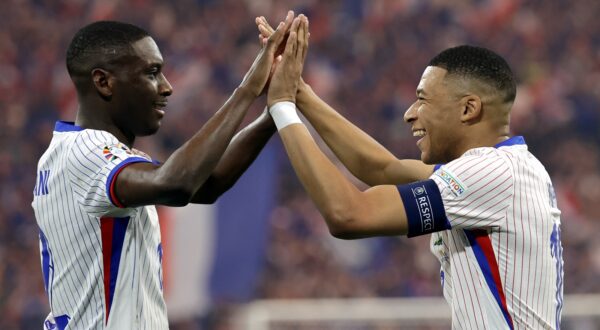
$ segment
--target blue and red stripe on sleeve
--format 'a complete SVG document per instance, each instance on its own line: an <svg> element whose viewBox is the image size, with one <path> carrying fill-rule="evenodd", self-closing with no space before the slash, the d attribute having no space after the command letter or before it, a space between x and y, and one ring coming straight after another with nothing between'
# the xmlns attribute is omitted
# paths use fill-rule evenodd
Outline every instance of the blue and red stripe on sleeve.
<svg viewBox="0 0 600 330"><path fill-rule="evenodd" d="M126 159L114 167L109 174L106 183L106 192L111 203L116 206L120 208L125 208L126 206L121 203L117 197L115 191L115 183L117 178L120 173L125 167L134 163L145 162L152 162L147 159L142 157L131 157Z"/></svg>

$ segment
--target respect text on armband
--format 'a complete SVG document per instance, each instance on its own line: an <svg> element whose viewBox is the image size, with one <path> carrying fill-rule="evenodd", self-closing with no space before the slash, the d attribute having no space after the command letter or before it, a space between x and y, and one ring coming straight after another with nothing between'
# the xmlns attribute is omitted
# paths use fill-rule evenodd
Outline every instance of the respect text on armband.
<svg viewBox="0 0 600 330"><path fill-rule="evenodd" d="M412 189L414 195L419 208L419 213L422 227L422 231L431 231L433 228L433 217L430 200L424 187L417 187Z"/></svg>

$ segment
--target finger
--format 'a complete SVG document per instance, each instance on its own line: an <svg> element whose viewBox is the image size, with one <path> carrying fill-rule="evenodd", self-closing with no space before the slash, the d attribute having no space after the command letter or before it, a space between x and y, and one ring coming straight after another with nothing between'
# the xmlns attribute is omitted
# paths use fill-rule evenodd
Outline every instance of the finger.
<svg viewBox="0 0 600 330"><path fill-rule="evenodd" d="M288 31L294 19L294 12L290 10L288 12L284 22L280 23L275 31L269 38L275 45L279 45L283 39L284 36Z"/></svg>
<svg viewBox="0 0 600 330"><path fill-rule="evenodd" d="M304 41L303 45L302 62L304 63L308 50L309 45L309 41L310 33L308 32L309 28L309 22L308 18L305 19L304 30Z"/></svg>
<svg viewBox="0 0 600 330"><path fill-rule="evenodd" d="M269 30L269 35L273 33L274 31L274 30L270 25L266 19L267 18L261 17L260 18L260 25L262 25L268 32Z"/></svg>
<svg viewBox="0 0 600 330"><path fill-rule="evenodd" d="M292 25L294 18L294 13L292 10L288 11L288 12L284 21L285 25L284 26L283 33L284 35L289 32L290 26Z"/></svg>
<svg viewBox="0 0 600 330"><path fill-rule="evenodd" d="M282 41L285 35L285 34L289 27L286 22L280 22L273 34L271 34L268 38L268 45L269 43L271 48L276 48Z"/></svg>
<svg viewBox="0 0 600 330"><path fill-rule="evenodd" d="M258 29L260 33L262 36L267 38L271 36L274 33L265 26L261 24L262 25L258 25Z"/></svg>
<svg viewBox="0 0 600 330"><path fill-rule="evenodd" d="M268 38L266 38L261 34L259 34L258 37L260 46L265 46L267 43Z"/></svg>
<svg viewBox="0 0 600 330"><path fill-rule="evenodd" d="M294 57L294 58L298 58L301 51L300 42L301 44L301 37L300 32L301 34L301 28L303 20L304 14L303 16L302 14L297 17L298 21L299 22L295 25L295 29L292 31L295 31L296 35L296 41L294 45L294 53L292 53Z"/></svg>
<svg viewBox="0 0 600 330"><path fill-rule="evenodd" d="M296 57L301 60L303 58L306 41L306 28L307 20L306 16L302 15L299 16L300 20L300 23L298 29L298 38L297 43L298 45Z"/></svg>
<svg viewBox="0 0 600 330"><path fill-rule="evenodd" d="M284 56L288 58L292 58L294 57L296 53L297 43L297 32L295 31L291 31L293 32L290 32L284 52Z"/></svg>
<svg viewBox="0 0 600 330"><path fill-rule="evenodd" d="M297 47L297 32L300 21L300 17L297 17L293 20L291 28L290 26L290 32L285 48L284 53L285 53L287 57L295 56Z"/></svg>
<svg viewBox="0 0 600 330"><path fill-rule="evenodd" d="M257 25L262 25L271 33L275 32L274 31L274 30L270 25L264 16L260 16L262 17L258 17L256 21Z"/></svg>
<svg viewBox="0 0 600 330"><path fill-rule="evenodd" d="M284 22L280 22L276 28L276 29L273 34L271 34L268 38L268 43L272 46L277 46L280 42L283 37L284 33L284 31L283 33L285 23Z"/></svg>

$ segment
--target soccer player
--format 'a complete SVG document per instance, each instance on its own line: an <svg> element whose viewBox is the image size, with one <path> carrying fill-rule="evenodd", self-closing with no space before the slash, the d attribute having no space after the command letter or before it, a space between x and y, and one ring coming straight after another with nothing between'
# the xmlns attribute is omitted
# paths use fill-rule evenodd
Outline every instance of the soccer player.
<svg viewBox="0 0 600 330"><path fill-rule="evenodd" d="M528 150L523 136L509 137L509 115L516 93L515 79L506 61L490 50L469 46L459 46L445 50L433 58L425 69L416 91L417 100L406 111L404 118L411 127L421 153L421 160L400 160L322 101L300 78L308 41L305 23L297 29L293 28L289 38L297 40L293 49L287 43L281 62L275 70L268 92L268 106L292 164L300 180L322 214L332 235L346 239L386 235L405 235L409 237L431 234L431 249L441 264L440 277L444 295L451 308L453 329L559 329L563 289L562 250L560 239L560 214L550 178L544 167ZM343 163L354 175L372 187L364 191L357 189L320 150L296 113L296 105ZM262 38L273 33L264 18L257 18Z"/></svg>
<svg viewBox="0 0 600 330"><path fill-rule="evenodd" d="M167 329L168 323L165 303L163 298L161 265L163 252L155 204L181 206L190 203L210 203L232 186L254 159L276 129L266 112L238 134L234 136L250 105L264 90L270 74L275 51L292 23L293 15L291 11L262 48L244 79L228 100L198 132L161 164L133 147L136 137L154 134L159 129L172 88L163 73L163 58L154 40L141 28L126 23L103 21L90 24L77 32L67 50L67 69L77 91L79 106L75 123L58 121L50 145L39 161L33 206L40 229L39 235L44 282L52 312L45 322L46 329Z"/></svg>

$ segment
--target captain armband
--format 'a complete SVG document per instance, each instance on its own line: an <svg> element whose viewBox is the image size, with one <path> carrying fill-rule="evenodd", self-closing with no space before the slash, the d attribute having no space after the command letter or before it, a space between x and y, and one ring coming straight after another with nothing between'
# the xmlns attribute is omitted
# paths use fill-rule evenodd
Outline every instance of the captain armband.
<svg viewBox="0 0 600 330"><path fill-rule="evenodd" d="M405 185L397 186L405 208L408 224L408 237L418 236L444 230L451 229L451 225L447 218L441 195L438 186L433 180L429 180L421 181Z"/></svg>

